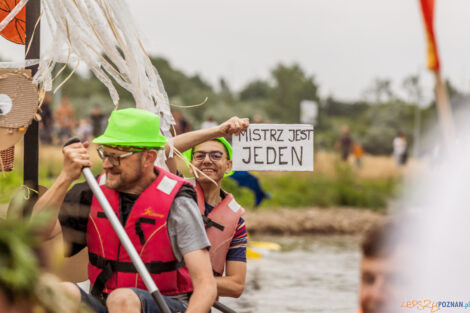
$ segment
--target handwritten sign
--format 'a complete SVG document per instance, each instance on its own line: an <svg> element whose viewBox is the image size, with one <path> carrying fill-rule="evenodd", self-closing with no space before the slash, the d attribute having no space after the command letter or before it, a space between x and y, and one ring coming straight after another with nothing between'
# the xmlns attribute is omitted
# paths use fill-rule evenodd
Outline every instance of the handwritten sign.
<svg viewBox="0 0 470 313"><path fill-rule="evenodd" d="M313 171L313 126L304 124L251 124L246 131L232 137L233 159L233 169L243 171L249 170L264 171Z"/></svg>

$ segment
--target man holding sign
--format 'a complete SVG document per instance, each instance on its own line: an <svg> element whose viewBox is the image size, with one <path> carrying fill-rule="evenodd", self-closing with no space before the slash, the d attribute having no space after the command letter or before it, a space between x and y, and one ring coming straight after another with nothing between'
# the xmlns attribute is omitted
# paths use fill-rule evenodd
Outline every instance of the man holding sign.
<svg viewBox="0 0 470 313"><path fill-rule="evenodd" d="M225 176L229 176L232 172L232 148L226 139L221 137L239 133L246 130L249 124L248 119L233 117L221 125L176 136L173 140L174 147L180 151L188 150L184 154L191 163L191 170L195 177L194 183L197 194L198 205L204 220L207 234L211 243L210 255L214 273L216 277L218 296L239 297L243 291L245 285L246 269L246 256L247 234L244 221L241 216L245 210L235 201L232 195L227 193L221 189L222 180Z"/></svg>

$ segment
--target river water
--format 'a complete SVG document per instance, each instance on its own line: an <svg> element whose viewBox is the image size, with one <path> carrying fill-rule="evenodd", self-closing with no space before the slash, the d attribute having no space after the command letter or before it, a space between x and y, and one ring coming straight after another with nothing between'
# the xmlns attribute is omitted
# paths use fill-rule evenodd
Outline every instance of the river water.
<svg viewBox="0 0 470 313"><path fill-rule="evenodd" d="M323 312L357 313L358 301L359 271L360 254L358 237L348 236L313 236L287 237L254 237L249 240L278 242L282 247L281 251L262 251L263 257L259 259L248 259L248 267L246 287L242 296L237 299L221 298L220 301L240 313Z"/></svg>

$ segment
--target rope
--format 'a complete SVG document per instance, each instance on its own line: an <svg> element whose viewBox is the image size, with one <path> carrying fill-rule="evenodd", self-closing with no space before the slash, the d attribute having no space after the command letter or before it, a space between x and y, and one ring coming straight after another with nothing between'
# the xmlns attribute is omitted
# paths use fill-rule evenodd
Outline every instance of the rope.
<svg viewBox="0 0 470 313"><path fill-rule="evenodd" d="M40 193L36 190L25 185L21 185L23 186L19 187L25 189L25 194L24 198L25 200L29 200L31 195L31 192L33 192L37 194L38 194Z"/></svg>
<svg viewBox="0 0 470 313"><path fill-rule="evenodd" d="M37 26L38 26L41 19L43 15L43 12L41 12L41 13L37 20L33 29L32 35L31 36L31 40L29 42L28 46L26 50L25 55L28 55L28 53L30 49L32 43L35 35L36 33Z"/></svg>
<svg viewBox="0 0 470 313"><path fill-rule="evenodd" d="M3 164L3 159L0 155L0 163L1 169L3 176L3 178L6 178L5 171L4 162Z"/></svg>
<svg viewBox="0 0 470 313"><path fill-rule="evenodd" d="M170 103L171 106L181 108L191 108L198 107L203 105L208 101L208 97L204 97L206 98L202 102L198 104L185 106L186 105L178 105L172 104Z"/></svg>

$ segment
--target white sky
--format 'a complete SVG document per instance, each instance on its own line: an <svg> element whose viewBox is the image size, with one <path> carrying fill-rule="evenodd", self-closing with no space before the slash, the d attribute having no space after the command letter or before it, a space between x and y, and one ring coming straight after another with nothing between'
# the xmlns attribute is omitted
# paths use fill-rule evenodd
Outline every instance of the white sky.
<svg viewBox="0 0 470 313"><path fill-rule="evenodd" d="M224 77L233 89L239 89L250 80L257 78L268 78L270 69L280 62L290 64L297 61L308 74L315 75L322 96L330 94L342 99L358 99L376 77L392 79L396 90L400 87L402 79L409 74L421 72L429 98L432 91L432 78L425 68L425 38L421 15L418 9L418 0L355 0L202 0L192 1L170 0L128 0L132 7L132 12L144 34L144 43L148 53L161 55L169 59L173 66L189 74L198 73L215 86L219 77ZM470 91L470 21L470 0L436 0L436 25L443 75L464 91ZM22 58L23 49L0 39L0 54L3 58L12 59Z"/></svg>

